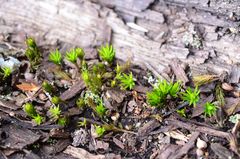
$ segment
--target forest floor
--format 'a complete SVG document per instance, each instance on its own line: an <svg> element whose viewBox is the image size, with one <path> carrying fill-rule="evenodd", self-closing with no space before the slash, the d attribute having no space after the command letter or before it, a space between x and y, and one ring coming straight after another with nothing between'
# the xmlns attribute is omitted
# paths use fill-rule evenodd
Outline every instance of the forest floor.
<svg viewBox="0 0 240 159"><path fill-rule="evenodd" d="M7 29L0 36L0 159L36 159L43 158L70 159L113 158L150 159L199 158L239 158L240 98L240 69L238 62L240 58L237 54L239 50L239 19L235 14L225 15L225 9L220 14L213 12L218 9L209 10L205 9L205 1L198 1L199 4L190 4L194 7L185 8L178 0L167 0L159 2L148 0L144 3L137 3L133 8L118 1L114 4L110 1L98 1L93 0L76 5L69 5L67 9L72 10L72 6L79 6L83 13L94 19L94 23L86 21L83 16L77 14L85 31L75 29L76 33L61 36L62 29L68 32L67 21L57 19L53 21L60 26L58 22L62 23L62 28L56 28L54 34L59 37L54 39L51 31L42 33L40 29L36 31L30 28L31 16L28 20L24 31L17 30L25 25L20 17L23 26L8 30L10 26L15 26L6 19L0 22L0 27ZM179 89L174 97L168 92L161 104L153 104L149 99L149 95L161 82L166 80L168 85L179 82ZM32 46L26 45L26 35L34 37L41 57L35 68L34 63L26 57L26 51ZM112 63L106 63L99 55L100 44L112 43L116 51L116 57ZM85 55L83 61L78 59L76 63L69 62L65 57L66 53L77 46L83 47ZM195 105L183 98L189 88L201 91ZM121 73L120 77L132 74L134 81L133 88L124 88L118 75L118 65ZM62 55L61 65L49 61L49 54L57 49ZM27 114L25 107L27 103L33 105L35 110L35 115ZM206 103L215 105L212 114L206 114ZM7 15L15 12L5 6L6 10L0 7L0 19L2 11ZM3 73L5 66L10 67L12 71L10 75L5 77ZM88 68L89 78L87 83L83 76L84 69ZM52 107L60 109L60 113L55 116L51 112ZM53 91L47 91L43 84L49 83ZM43 5L35 1L33 5ZM59 19L64 19L64 11ZM97 110L102 103L103 109ZM36 119L36 114L43 118ZM74 22L70 30L75 28ZM88 32L95 32L94 36ZM77 39L75 34L80 35Z"/></svg>

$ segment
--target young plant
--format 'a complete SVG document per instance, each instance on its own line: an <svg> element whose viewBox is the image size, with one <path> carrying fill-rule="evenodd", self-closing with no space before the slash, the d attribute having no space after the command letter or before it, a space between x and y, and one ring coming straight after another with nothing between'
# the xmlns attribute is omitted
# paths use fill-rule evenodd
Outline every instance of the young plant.
<svg viewBox="0 0 240 159"><path fill-rule="evenodd" d="M2 68L1 68L3 76L3 79L5 79L9 77L11 75L12 71L10 67L4 67Z"/></svg>
<svg viewBox="0 0 240 159"><path fill-rule="evenodd" d="M134 79L132 73L131 71L131 73L127 75L128 74L123 73L119 79L120 83L120 85L123 89L128 90L126 89L132 90L135 85Z"/></svg>
<svg viewBox="0 0 240 159"><path fill-rule="evenodd" d="M101 117L103 117L105 115L106 111L106 109L104 105L103 106L103 102L102 99L96 107L96 113Z"/></svg>
<svg viewBox="0 0 240 159"><path fill-rule="evenodd" d="M105 132L107 130L103 127L96 125L94 125L96 134L97 134L97 137L101 137Z"/></svg>
<svg viewBox="0 0 240 159"><path fill-rule="evenodd" d="M37 115L33 117L33 121L38 125L39 125L44 121L44 117L40 116L42 115L37 114Z"/></svg>
<svg viewBox="0 0 240 159"><path fill-rule="evenodd" d="M51 100L52 103L56 105L61 104L59 103L63 102L61 98L56 96L53 96Z"/></svg>
<svg viewBox="0 0 240 159"><path fill-rule="evenodd" d="M58 106L54 106L49 109L49 111L51 115L51 117L55 119L59 119L59 118L61 114L61 110L59 106L58 104Z"/></svg>
<svg viewBox="0 0 240 159"><path fill-rule="evenodd" d="M79 121L78 124L81 128L82 127L86 128L87 126L87 121L85 117L83 120L84 121Z"/></svg>
<svg viewBox="0 0 240 159"><path fill-rule="evenodd" d="M69 61L73 63L76 63L78 58L78 56L77 52L73 49L69 52L67 52L65 58Z"/></svg>
<svg viewBox="0 0 240 159"><path fill-rule="evenodd" d="M177 97L179 92L180 92L181 86L180 82L175 82L173 85L171 82L171 88L169 92L169 95L175 98Z"/></svg>
<svg viewBox="0 0 240 159"><path fill-rule="evenodd" d="M113 47L111 46L113 45L110 45L106 44L106 46L102 46L98 51L99 52L99 56L100 56L102 60L108 62L110 64L112 63L115 57L115 51Z"/></svg>
<svg viewBox="0 0 240 159"><path fill-rule="evenodd" d="M173 83L169 83L165 80L160 80L151 92L147 92L147 102L152 106L162 106L165 102L167 98L168 94L169 95L174 98L176 98L178 96L178 92L179 92L181 88L180 86L180 82Z"/></svg>
<svg viewBox="0 0 240 159"><path fill-rule="evenodd" d="M39 125L44 121L44 117L43 117L37 113L35 108L34 107L31 103L26 103L24 106L24 110L27 115L32 118L34 122L38 125Z"/></svg>
<svg viewBox="0 0 240 159"><path fill-rule="evenodd" d="M189 87L188 87L186 91L187 92L182 92L182 98L181 96L182 100L183 100L187 102L188 102L189 105L193 105L195 107L200 98L199 96L200 92L200 91L197 86L194 90Z"/></svg>
<svg viewBox="0 0 240 159"><path fill-rule="evenodd" d="M49 93L53 93L54 88L53 87L53 86L46 81L45 80L42 84L42 86L43 90Z"/></svg>
<svg viewBox="0 0 240 159"><path fill-rule="evenodd" d="M68 122L67 118L65 117L60 117L57 121L58 125L62 126L66 126Z"/></svg>
<svg viewBox="0 0 240 159"><path fill-rule="evenodd" d="M37 114L36 110L32 104L30 103L26 103L23 107L25 113L30 117L35 118L33 117L37 116Z"/></svg>
<svg viewBox="0 0 240 159"><path fill-rule="evenodd" d="M37 46L35 40L32 38L30 37L26 39L26 43L27 47L25 54L28 59L30 62L33 68L37 67L37 65L39 65L41 61L41 56L40 51Z"/></svg>
<svg viewBox="0 0 240 159"><path fill-rule="evenodd" d="M83 98L78 98L76 102L77 107L79 108L83 108L85 106L85 102Z"/></svg>
<svg viewBox="0 0 240 159"><path fill-rule="evenodd" d="M207 102L204 106L204 112L205 116L211 117L212 116L215 114L216 114L217 109L215 105L212 103Z"/></svg>
<svg viewBox="0 0 240 159"><path fill-rule="evenodd" d="M178 110L177 109L177 113L181 116L186 118L187 117L186 114L186 108L183 108Z"/></svg>
<svg viewBox="0 0 240 159"><path fill-rule="evenodd" d="M57 65L61 65L62 59L61 53L56 49L55 51L50 53L49 56L49 61L50 61Z"/></svg>
<svg viewBox="0 0 240 159"><path fill-rule="evenodd" d="M76 52L78 59L79 57L81 61L82 61L85 55L84 50L81 48L75 48L75 52Z"/></svg>
<svg viewBox="0 0 240 159"><path fill-rule="evenodd" d="M160 106L164 103L164 101L161 91L158 89L154 89L150 92L147 92L146 96L147 98L147 103L148 103L152 106L157 106L155 107Z"/></svg>

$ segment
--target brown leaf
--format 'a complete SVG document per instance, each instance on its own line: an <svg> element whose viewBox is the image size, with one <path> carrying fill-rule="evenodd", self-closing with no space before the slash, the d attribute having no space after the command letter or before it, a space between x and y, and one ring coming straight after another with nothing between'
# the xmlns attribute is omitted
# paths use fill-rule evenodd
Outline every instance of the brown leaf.
<svg viewBox="0 0 240 159"><path fill-rule="evenodd" d="M27 83L23 82L23 83L16 85L16 87L23 91L38 91L40 87L32 83Z"/></svg>

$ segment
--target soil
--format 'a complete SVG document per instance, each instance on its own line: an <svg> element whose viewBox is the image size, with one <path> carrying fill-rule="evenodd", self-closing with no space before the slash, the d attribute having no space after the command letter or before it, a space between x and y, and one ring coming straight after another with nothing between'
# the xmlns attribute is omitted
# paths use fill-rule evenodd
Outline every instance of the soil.
<svg viewBox="0 0 240 159"><path fill-rule="evenodd" d="M10 1L0 6L0 27L4 30L0 35L0 57L6 61L16 59L20 62L10 77L0 82L0 159L36 159L45 158L68 159L113 158L150 159L195 158L239 158L239 130L240 124L239 120L240 102L239 82L240 74L238 62L239 58L236 54L239 50L239 17L238 2L229 3L224 1L203 1L187 2L183 0L169 0L159 1L147 0L142 2L126 1L122 3L118 1L98 1L93 0L84 2L63 1L59 4L51 3L52 7L58 9L59 13L48 12L55 19L47 18L43 11L48 2L42 3L33 1L25 2L19 1L19 8L28 6L39 8L40 12L32 10L33 14L26 19L25 14L14 16L16 9ZM133 90L122 90L119 86L111 87L109 80L105 80L99 95L103 100L108 111L104 118L99 117L89 105L79 109L76 105L76 100L84 95L88 89L82 80L78 70L75 65L65 61L62 69L68 75L57 72L55 65L48 61L49 52L58 48L63 55L71 48L77 46L84 47L86 61L90 66L100 61L97 51L100 45L107 42L112 43L116 50L117 58L112 66L108 66L108 72L113 73L117 63L124 65L128 60L132 63L125 73L133 72L136 84ZM165 79L170 82L182 81L182 91L195 85L197 76L204 84L200 86L200 99L196 107L190 106L179 98L173 100L169 98L163 108L152 107L146 101L146 93L152 90L152 84L158 79ZM50 96L41 87L43 81L47 81L53 84L55 89L55 95L60 97L64 101L60 104L63 116L68 118L69 123L64 127L59 125L49 117L48 111L51 105ZM38 69L33 71L25 55L26 47L24 43L26 35L34 36L42 54L42 61ZM220 101L215 88L220 88L224 95L224 104L218 106L216 114L211 117L204 116L204 103ZM23 110L23 105L28 102L33 103L39 113L47 118L41 125L37 125L26 114ZM62 10L64 5L68 11L76 10L75 14L80 18L74 20L81 23L71 23L71 29L69 25L69 19ZM107 124L111 128L100 137L96 137L94 124L102 126ZM176 111L186 107L186 117L182 116ZM91 23L85 20L85 16L92 18ZM86 121L86 126L80 126L79 122ZM228 15L230 7L235 13ZM37 15L39 23L34 23ZM62 26L53 30L54 26ZM68 34L62 35L63 30ZM25 12L29 9L21 9ZM78 10L82 10L82 16ZM45 22L39 20L45 18ZM47 34L45 28L49 29Z"/></svg>

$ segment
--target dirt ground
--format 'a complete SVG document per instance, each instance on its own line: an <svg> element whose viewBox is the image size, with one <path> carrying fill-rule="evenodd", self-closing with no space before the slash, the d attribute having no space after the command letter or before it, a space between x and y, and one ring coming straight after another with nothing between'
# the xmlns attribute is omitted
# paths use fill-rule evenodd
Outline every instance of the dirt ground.
<svg viewBox="0 0 240 159"><path fill-rule="evenodd" d="M42 1L0 0L0 60L11 61L11 57L18 60L19 64L16 69L7 80L2 80L0 84L0 159L34 159L45 158L68 159L113 158L150 159L195 158L239 158L239 130L240 90L239 86L240 70L239 64L240 58L239 34L240 14L240 3L236 1L196 0L192 1L186 0L115 0L80 0ZM98 54L98 48L107 43L112 44L116 51L116 59L112 65L106 67L107 72L115 73L117 64L128 67L126 73L132 72L135 79L135 87L131 90L123 90L118 87L111 88L108 76L104 80L99 95L103 100L108 112L104 118L98 116L91 106L80 108L76 106L76 101L87 94L89 89L83 81L79 72L78 68L65 60L61 71L56 71L55 65L48 60L49 53L57 48L63 55L72 48L79 47L83 48L85 53L85 60L90 68L102 61ZM194 88L199 77L203 83L199 88L201 92L199 101L196 107L190 106L179 99L168 98L164 108L151 107L146 99L146 93L153 89L153 84L157 79L182 82L181 90L185 91L189 87ZM54 121L50 120L47 113L51 105L51 97L41 88L43 81L51 82L55 88L55 95L61 98L62 116L67 116L69 123L65 126L60 126ZM41 63L37 70L32 70L29 61L25 55L27 47L25 43L26 37L33 37L36 41L42 56ZM40 125L36 125L26 114L23 109L23 105L28 102L33 103L40 114L46 116L46 121ZM218 102L217 112L211 117L204 116L204 106L206 102ZM108 126L108 130L100 137L94 135L95 125ZM186 116L182 116L177 110L186 109ZM78 123L88 123L83 126Z"/></svg>

